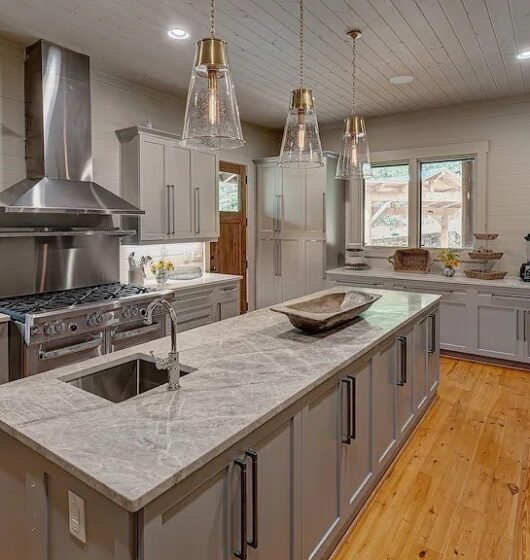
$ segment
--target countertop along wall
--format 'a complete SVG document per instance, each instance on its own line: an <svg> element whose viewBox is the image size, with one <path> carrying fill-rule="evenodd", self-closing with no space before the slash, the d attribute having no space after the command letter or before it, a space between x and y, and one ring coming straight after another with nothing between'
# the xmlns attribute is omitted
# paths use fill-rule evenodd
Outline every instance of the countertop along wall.
<svg viewBox="0 0 530 560"><path fill-rule="evenodd" d="M477 185L478 189L486 189L486 212L489 232L500 233L496 246L506 254L498 267L513 274L517 273L520 265L527 256L523 237L530 232L530 95L490 101L458 105L424 111L371 118L367 120L367 129L371 153L377 152L489 140L487 185ZM324 149L334 151L340 150L341 124L334 127L326 127L321 132Z"/></svg>
<svg viewBox="0 0 530 560"><path fill-rule="evenodd" d="M91 75L93 156L95 181L117 194L120 188L119 161L119 143L114 130L138 124L142 124L148 119L152 120L154 128L176 133L181 133L184 117L185 101L171 95L104 74L92 69ZM24 46L11 44L0 39L0 190L5 189L25 177L24 116ZM278 133L252 125L242 124L246 145L240 149L221 153L219 158L247 166L248 182L248 232L247 255L249 262L249 307L253 309L255 298L255 177L253 159L277 155L279 151Z"/></svg>

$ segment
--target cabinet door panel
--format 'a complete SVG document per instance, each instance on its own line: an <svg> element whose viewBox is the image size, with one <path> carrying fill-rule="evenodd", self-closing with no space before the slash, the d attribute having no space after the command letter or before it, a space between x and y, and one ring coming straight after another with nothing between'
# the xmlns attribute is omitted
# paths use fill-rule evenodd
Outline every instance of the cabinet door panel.
<svg viewBox="0 0 530 560"><path fill-rule="evenodd" d="M414 331L413 369L414 375L414 407L415 411L419 411L423 409L427 402L429 391L429 383L427 375L428 371L428 350L430 330L430 320L425 318L416 325Z"/></svg>
<svg viewBox="0 0 530 560"><path fill-rule="evenodd" d="M305 254L305 293L310 294L324 289L325 273L324 255L325 247L325 241L319 240L305 240L304 244Z"/></svg>
<svg viewBox="0 0 530 560"><path fill-rule="evenodd" d="M444 348L457 351L464 350L468 347L468 334L467 322L466 303L448 302L443 300L440 304L440 339Z"/></svg>
<svg viewBox="0 0 530 560"><path fill-rule="evenodd" d="M337 384L302 411L301 473L302 503L301 511L302 521L301 527L302 559L307 559L318 556L320 550L325 550L327 543L326 539L337 525L340 518L339 472L340 436L340 388Z"/></svg>
<svg viewBox="0 0 530 560"><path fill-rule="evenodd" d="M230 511L229 482L228 469L224 469L202 485L181 501L152 519L147 516L144 531L143 545L144 549L142 559L173 560L177 558L199 560L227 560L232 558L232 553L229 532Z"/></svg>
<svg viewBox="0 0 530 560"><path fill-rule="evenodd" d="M414 358L413 353L414 349L413 342L413 332L409 331L398 338L396 351L397 355L397 374L400 380L400 385L396 385L397 399L397 437L404 436L412 424L414 415L413 372Z"/></svg>
<svg viewBox="0 0 530 560"><path fill-rule="evenodd" d="M517 357L519 330L518 324L519 318L518 310L514 308L492 305L479 304L477 307L477 344L478 350L493 356L512 359Z"/></svg>
<svg viewBox="0 0 530 560"><path fill-rule="evenodd" d="M219 311L219 315L218 320L222 320L237 316L239 313L239 303L236 299L231 301L218 302Z"/></svg>
<svg viewBox="0 0 530 560"><path fill-rule="evenodd" d="M166 175L167 169L168 142L164 140L150 137L141 139L140 150L140 206L146 213L141 218L141 233L143 240L167 238L170 227L168 215L170 191L168 185L170 184Z"/></svg>
<svg viewBox="0 0 530 560"><path fill-rule="evenodd" d="M168 150L168 183L174 186L172 193L172 210L173 214L170 227L172 237L181 238L188 238L193 237L192 222L191 191L190 178L190 151L182 148L175 142L170 142Z"/></svg>
<svg viewBox="0 0 530 560"><path fill-rule="evenodd" d="M277 266L277 254L279 241L274 239L260 239L258 247L257 294L257 305L258 309L270 306L279 302L278 289L278 277L275 273Z"/></svg>
<svg viewBox="0 0 530 560"><path fill-rule="evenodd" d="M289 560L293 559L293 521L292 517L293 509L293 436L292 420L277 430L263 441L252 447L258 454L258 549L248 548L249 560L269 560L274 559ZM253 538L251 521L252 515L251 491L249 487L249 538Z"/></svg>
<svg viewBox="0 0 530 560"><path fill-rule="evenodd" d="M282 233L303 233L305 229L306 198L305 193L305 174L303 170L284 168L282 175L282 182L281 217L282 221L281 228Z"/></svg>
<svg viewBox="0 0 530 560"><path fill-rule="evenodd" d="M342 456L342 466L341 491L346 511L353 509L363 496L363 492L367 487L368 483L372 477L372 460L370 451L371 443L371 362L362 369L352 374L355 380L352 411L355 427L352 440L350 444L343 443ZM348 409L343 404L343 412ZM343 388L343 401L345 392ZM344 431L344 422L342 422Z"/></svg>
<svg viewBox="0 0 530 560"><path fill-rule="evenodd" d="M281 170L278 166L257 166L256 170L257 178L257 192L258 214L258 227L260 234L266 234L270 235L274 234L275 222L277 218L277 195L280 194Z"/></svg>
<svg viewBox="0 0 530 560"><path fill-rule="evenodd" d="M280 298L282 302L299 297L304 295L305 287L304 279L302 275L304 271L302 260L303 253L300 250L300 245L303 241L296 239L284 239L279 242L278 246L280 251L279 259L280 265L279 276L281 288Z"/></svg>
<svg viewBox="0 0 530 560"><path fill-rule="evenodd" d="M306 171L306 222L305 226L306 232L313 233L323 233L325 221L324 215L325 211L326 168L321 166L320 168L312 169Z"/></svg>
<svg viewBox="0 0 530 560"><path fill-rule="evenodd" d="M191 184L194 198L193 202L194 206L194 230L198 238L213 238L218 237L218 206L217 202L218 176L216 155L211 153L191 151Z"/></svg>
<svg viewBox="0 0 530 560"><path fill-rule="evenodd" d="M372 419L373 431L372 435L373 447L373 459L374 471L383 465L390 455L396 443L396 345L394 342L373 357L372 390Z"/></svg>

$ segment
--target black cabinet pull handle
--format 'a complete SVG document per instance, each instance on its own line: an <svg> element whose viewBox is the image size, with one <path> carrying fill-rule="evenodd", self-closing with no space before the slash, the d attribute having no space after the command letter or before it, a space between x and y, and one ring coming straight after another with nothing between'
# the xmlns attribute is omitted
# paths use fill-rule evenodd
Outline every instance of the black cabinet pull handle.
<svg viewBox="0 0 530 560"><path fill-rule="evenodd" d="M248 545L255 549L259 548L258 547L258 475L258 455L256 451L249 449L244 454L251 459L252 469L252 539L247 541Z"/></svg>
<svg viewBox="0 0 530 560"><path fill-rule="evenodd" d="M247 471L246 473L247 466L246 461L240 459L236 459L235 464L240 470L240 543L241 547L239 551L235 551L234 554L239 560L247 560Z"/></svg>
<svg viewBox="0 0 530 560"><path fill-rule="evenodd" d="M351 381L351 402L352 400L351 409L351 427L350 436L352 440L356 440L357 432L356 428L357 426L356 416L357 404L357 399L356 376L347 376Z"/></svg>
<svg viewBox="0 0 530 560"><path fill-rule="evenodd" d="M167 189L167 234L171 236L171 187L168 183L168 185L166 185Z"/></svg>
<svg viewBox="0 0 530 560"><path fill-rule="evenodd" d="M172 234L176 233L176 226L175 207L176 202L175 199L175 186L171 184L172 196Z"/></svg>
<svg viewBox="0 0 530 560"><path fill-rule="evenodd" d="M436 328L436 317L433 313L433 315L429 315L429 319L431 324L431 344L429 349L429 353L435 353L436 349L436 335L437 337Z"/></svg>
<svg viewBox="0 0 530 560"><path fill-rule="evenodd" d="M407 338L403 336L398 338L400 345L400 377L398 383L399 386L404 386L407 382Z"/></svg>
<svg viewBox="0 0 530 560"><path fill-rule="evenodd" d="M352 404L351 391L351 387L352 387L350 378L342 379L342 384L346 386L346 414L347 424L346 437L341 438L344 444L350 445L352 440L351 435L352 430L351 425L352 412L351 410Z"/></svg>

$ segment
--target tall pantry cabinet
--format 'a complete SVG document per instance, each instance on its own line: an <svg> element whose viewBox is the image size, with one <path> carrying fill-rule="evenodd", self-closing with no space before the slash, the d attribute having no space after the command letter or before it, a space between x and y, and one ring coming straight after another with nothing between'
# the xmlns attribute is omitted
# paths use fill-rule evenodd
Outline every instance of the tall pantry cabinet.
<svg viewBox="0 0 530 560"><path fill-rule="evenodd" d="M283 169L279 167L277 158L269 158L256 161L258 250L257 265L257 307L261 308L321 290L325 287L327 268L340 266L344 260L345 225L344 221L345 183L335 179L336 155L325 154L325 167L313 169Z"/></svg>

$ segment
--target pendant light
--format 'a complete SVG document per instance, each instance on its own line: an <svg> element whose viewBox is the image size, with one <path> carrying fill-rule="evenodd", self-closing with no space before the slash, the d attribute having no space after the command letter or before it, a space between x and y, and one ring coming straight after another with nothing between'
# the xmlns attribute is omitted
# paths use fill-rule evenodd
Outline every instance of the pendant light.
<svg viewBox="0 0 530 560"><path fill-rule="evenodd" d="M215 0L211 0L210 7L210 37L198 41L188 94L181 145L186 148L199 149L220 150L238 148L245 144L242 132L238 107L229 64L227 50L227 45L225 41L215 37Z"/></svg>
<svg viewBox="0 0 530 560"><path fill-rule="evenodd" d="M287 168L309 168L322 167L324 164L317 118L314 106L313 91L304 87L304 37L303 0L299 1L300 10L299 44L300 62L300 87L292 91L290 106L286 121L281 148L279 166Z"/></svg>
<svg viewBox="0 0 530 560"><path fill-rule="evenodd" d="M365 121L362 116L356 115L355 108L355 89L356 83L355 79L356 69L356 50L355 46L357 38L361 37L361 32L358 30L350 30L347 35L352 39L352 115L344 120L344 132L342 138L341 149L337 163L336 178L341 179L362 178L371 176L370 156Z"/></svg>

